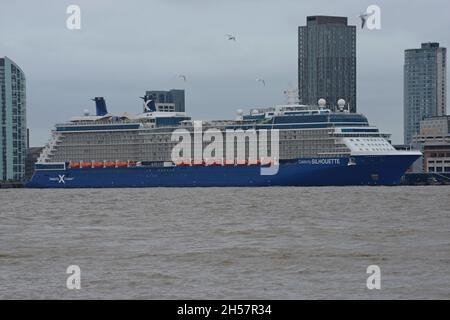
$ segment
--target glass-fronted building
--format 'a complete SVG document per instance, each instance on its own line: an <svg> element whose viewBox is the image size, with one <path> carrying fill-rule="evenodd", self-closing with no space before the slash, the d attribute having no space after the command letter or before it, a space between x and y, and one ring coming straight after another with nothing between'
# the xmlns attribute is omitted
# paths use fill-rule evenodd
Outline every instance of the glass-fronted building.
<svg viewBox="0 0 450 320"><path fill-rule="evenodd" d="M25 164L27 144L26 105L26 82L24 73L17 64L7 57L4 57L0 59L0 181L23 181L25 174Z"/></svg>
<svg viewBox="0 0 450 320"><path fill-rule="evenodd" d="M356 27L347 24L347 17L323 16L308 16L306 26L300 26L298 34L298 75L299 97L299 103L316 105L319 98L324 98L327 102L327 107L335 109L338 100L343 99L347 102L346 107L350 106L351 113L356 111Z"/></svg>
<svg viewBox="0 0 450 320"><path fill-rule="evenodd" d="M405 50L404 73L404 138L405 144L410 144L415 136L420 133L420 121L426 118L438 116L442 116L446 114L446 48L439 47L439 43L422 43L421 48Z"/></svg>

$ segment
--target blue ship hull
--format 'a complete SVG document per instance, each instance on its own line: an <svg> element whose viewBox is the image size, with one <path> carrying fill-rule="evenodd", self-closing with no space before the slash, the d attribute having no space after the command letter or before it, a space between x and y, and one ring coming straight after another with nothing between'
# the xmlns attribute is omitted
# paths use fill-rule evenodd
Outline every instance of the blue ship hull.
<svg viewBox="0 0 450 320"><path fill-rule="evenodd" d="M358 185L397 185L407 169L419 156L415 155L395 155L356 156L351 158L310 158L280 163L277 174L273 175L261 175L261 169L260 165L216 166L141 167L119 168L105 168L50 170L36 170L31 180L25 186L32 188L110 188L133 187L240 187L263 186L335 186Z"/></svg>

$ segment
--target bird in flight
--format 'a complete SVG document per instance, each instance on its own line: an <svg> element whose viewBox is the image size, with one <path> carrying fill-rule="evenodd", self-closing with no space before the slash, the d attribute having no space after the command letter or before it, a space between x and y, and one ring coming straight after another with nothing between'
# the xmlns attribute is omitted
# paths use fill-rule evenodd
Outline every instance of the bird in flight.
<svg viewBox="0 0 450 320"><path fill-rule="evenodd" d="M264 85L262 86L266 86L266 84L265 80L261 78L257 78L256 81L258 82L260 82Z"/></svg>
<svg viewBox="0 0 450 320"><path fill-rule="evenodd" d="M179 75L178 77L182 79L183 79L183 80L185 83L187 79L186 75Z"/></svg>
<svg viewBox="0 0 450 320"><path fill-rule="evenodd" d="M362 23L361 25L361 29L363 29L366 23L367 19L375 13L376 12L371 12L373 13L363 13L359 15L360 18Z"/></svg>
<svg viewBox="0 0 450 320"><path fill-rule="evenodd" d="M236 41L236 37L235 36L230 34L226 34L228 40Z"/></svg>

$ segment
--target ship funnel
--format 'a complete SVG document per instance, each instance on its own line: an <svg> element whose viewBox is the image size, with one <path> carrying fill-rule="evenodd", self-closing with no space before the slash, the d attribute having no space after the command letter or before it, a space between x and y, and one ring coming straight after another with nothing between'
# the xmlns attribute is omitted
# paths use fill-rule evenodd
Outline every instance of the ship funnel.
<svg viewBox="0 0 450 320"><path fill-rule="evenodd" d="M95 102L96 106L96 115L99 116L103 116L107 114L108 113L107 110L106 103L103 97L96 97L93 99L91 99Z"/></svg>
<svg viewBox="0 0 450 320"><path fill-rule="evenodd" d="M149 95L145 95L144 97L139 97L144 100L144 112L154 112L156 111L156 107L154 98L153 97Z"/></svg>

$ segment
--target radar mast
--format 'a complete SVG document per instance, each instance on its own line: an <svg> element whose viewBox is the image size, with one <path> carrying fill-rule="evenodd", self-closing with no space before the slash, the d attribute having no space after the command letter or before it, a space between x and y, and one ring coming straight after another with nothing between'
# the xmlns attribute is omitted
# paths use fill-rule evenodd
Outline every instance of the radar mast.
<svg viewBox="0 0 450 320"><path fill-rule="evenodd" d="M298 105L299 103L299 90L290 86L288 86L290 87L283 92L286 98L286 101L287 105Z"/></svg>

